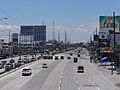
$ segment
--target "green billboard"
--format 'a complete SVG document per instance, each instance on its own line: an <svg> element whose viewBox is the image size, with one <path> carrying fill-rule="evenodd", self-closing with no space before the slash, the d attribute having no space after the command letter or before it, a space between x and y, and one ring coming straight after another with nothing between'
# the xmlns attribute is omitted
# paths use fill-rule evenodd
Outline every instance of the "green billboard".
<svg viewBox="0 0 120 90"><path fill-rule="evenodd" d="M106 31L110 30L113 31L114 30L113 27L114 25L113 20L113 16L100 16L99 19L100 31L105 31L108 30ZM120 16L115 16L115 30L116 32L120 32Z"/></svg>

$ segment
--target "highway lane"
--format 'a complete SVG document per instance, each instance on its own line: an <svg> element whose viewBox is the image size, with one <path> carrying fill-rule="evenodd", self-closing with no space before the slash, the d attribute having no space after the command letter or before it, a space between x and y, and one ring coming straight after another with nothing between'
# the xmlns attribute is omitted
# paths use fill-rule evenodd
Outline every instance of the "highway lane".
<svg viewBox="0 0 120 90"><path fill-rule="evenodd" d="M53 60L46 60L48 61L44 60L40 60L42 61L37 61L33 64L28 67L32 68L32 70L33 74L30 76L22 76L22 69L16 71L1 78L0 79L0 90L20 90L20 88L32 78L38 73L42 70L42 63L45 62L49 64L55 61Z"/></svg>
<svg viewBox="0 0 120 90"><path fill-rule="evenodd" d="M73 68L74 73L74 77L80 88L80 90L120 90L119 88L115 87L115 85L105 76L100 72L98 71L96 67L92 64L90 63L88 59L84 59L85 57L85 56L81 58L80 57L79 64L78 62L75 66L75 63L73 67L74 69ZM77 70L77 66L79 65L83 65L85 68L85 73L81 74L80 72L78 75Z"/></svg>
<svg viewBox="0 0 120 90"><path fill-rule="evenodd" d="M67 53L63 54L63 53L56 56L58 56L65 55L65 59L61 60L50 60L44 61L46 60L37 61L33 64L29 66L33 69L33 74L30 76L21 76L21 69L8 75L4 77L0 78L0 90L120 90L119 88L115 87L115 85L105 76L99 71L97 69L94 65L89 62L88 57L87 55L86 57L86 51L82 51L82 54L80 58L78 58L78 63L73 63L73 57L77 57L77 53L75 52L71 59L72 60L67 60L67 56L71 56L68 54L71 52ZM77 73L77 66L79 65L83 65L85 68L85 73ZM47 62L49 64L47 68L42 69L41 66L43 62Z"/></svg>

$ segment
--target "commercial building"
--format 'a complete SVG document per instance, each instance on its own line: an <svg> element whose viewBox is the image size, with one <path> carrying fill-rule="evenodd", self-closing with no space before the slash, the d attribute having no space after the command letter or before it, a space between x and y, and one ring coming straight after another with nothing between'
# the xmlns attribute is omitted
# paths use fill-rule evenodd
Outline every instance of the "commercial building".
<svg viewBox="0 0 120 90"><path fill-rule="evenodd" d="M18 54L19 52L19 43L18 45L19 41L19 34L17 33L13 33L12 36L12 46L11 44L12 47L10 48L14 50L10 50L14 53L12 54Z"/></svg>
<svg viewBox="0 0 120 90"><path fill-rule="evenodd" d="M40 49L39 50L42 48L44 48L46 41L46 25L36 25L34 26L21 26L20 35L20 39L19 44L20 42L20 47L24 49L25 51L27 48L27 52L30 52L31 50L31 48L38 48L36 50Z"/></svg>

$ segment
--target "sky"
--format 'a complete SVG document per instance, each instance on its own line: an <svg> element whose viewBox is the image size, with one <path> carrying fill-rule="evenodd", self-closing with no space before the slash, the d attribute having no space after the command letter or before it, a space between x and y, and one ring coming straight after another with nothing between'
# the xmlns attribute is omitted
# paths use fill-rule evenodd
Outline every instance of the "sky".
<svg viewBox="0 0 120 90"><path fill-rule="evenodd" d="M120 0L0 0L0 19L4 17L5 17L9 18L5 20L5 19L0 20L0 38L5 38L6 42L8 40L8 36L9 34L8 30L10 30L12 35L12 33L14 33L18 32L19 33L21 24L22 25L41 25L44 21L44 23L47 27L47 40L50 39L52 39L52 23L54 19L55 21L55 28L56 40L59 31L60 33L61 40L64 40L65 30L67 33L67 40L71 42L88 42L92 33L96 30L96 26L97 27L99 32L99 16L103 16L103 15L107 16L111 16L114 11L117 14L115 15L120 15Z"/></svg>

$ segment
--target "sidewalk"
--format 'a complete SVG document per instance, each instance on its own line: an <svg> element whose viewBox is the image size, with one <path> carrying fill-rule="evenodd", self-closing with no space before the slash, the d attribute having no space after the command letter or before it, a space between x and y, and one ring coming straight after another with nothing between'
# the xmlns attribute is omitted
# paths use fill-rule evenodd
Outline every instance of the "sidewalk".
<svg viewBox="0 0 120 90"><path fill-rule="evenodd" d="M116 71L113 71L113 74L111 74L111 69L109 69L113 66L98 66L101 64L97 63L99 64L94 64L93 62L93 64L97 69L99 71L105 76L116 86L120 88L120 74L117 74Z"/></svg>

